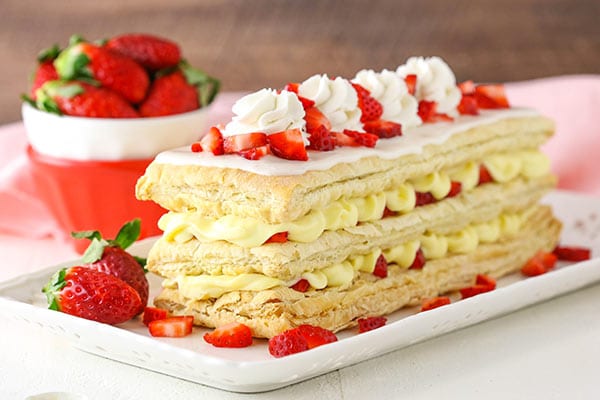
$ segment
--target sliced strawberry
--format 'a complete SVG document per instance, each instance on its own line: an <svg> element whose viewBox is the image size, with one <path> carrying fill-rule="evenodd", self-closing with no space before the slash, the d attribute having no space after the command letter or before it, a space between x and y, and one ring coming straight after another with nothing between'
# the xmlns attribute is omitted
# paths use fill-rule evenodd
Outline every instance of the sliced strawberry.
<svg viewBox="0 0 600 400"><path fill-rule="evenodd" d="M307 339L296 329L290 329L269 339L269 353L273 356L277 358L305 351L309 349Z"/></svg>
<svg viewBox="0 0 600 400"><path fill-rule="evenodd" d="M399 214L396 212L391 210L386 206L383 213L382 218L397 216Z"/></svg>
<svg viewBox="0 0 600 400"><path fill-rule="evenodd" d="M310 287L310 285L309 281L303 278L300 280L290 287L291 288L299 292L305 293Z"/></svg>
<svg viewBox="0 0 600 400"><path fill-rule="evenodd" d="M359 333L363 333L371 330L379 328L383 326L387 323L387 319L384 317L367 317L358 319Z"/></svg>
<svg viewBox="0 0 600 400"><path fill-rule="evenodd" d="M376 120L374 121L370 121L363 124L363 129L367 132L376 135L381 138L389 138L402 135L402 128L401 124L395 123L390 121L380 120Z"/></svg>
<svg viewBox="0 0 600 400"><path fill-rule="evenodd" d="M460 194L462 190L462 184L459 182L455 181L451 181L451 188L449 192L446 197L451 198L449 197L454 197Z"/></svg>
<svg viewBox="0 0 600 400"><path fill-rule="evenodd" d="M342 134L350 137L353 139L361 146L372 148L376 146L376 144L379 138L378 136L374 134L366 133L350 130L345 129Z"/></svg>
<svg viewBox="0 0 600 400"><path fill-rule="evenodd" d="M275 156L286 159L293 160L307 161L308 157L301 132L299 129L290 129L270 135L268 135L268 141L271 151Z"/></svg>
<svg viewBox="0 0 600 400"><path fill-rule="evenodd" d="M336 145L336 136L329 130L325 126L321 126L310 133L309 139L310 145L309 143L308 149L321 151L330 151L335 149Z"/></svg>
<svg viewBox="0 0 600 400"><path fill-rule="evenodd" d="M493 180L494 180L489 171L483 164L481 164L479 170L479 178L478 185L484 184L489 182L493 182Z"/></svg>
<svg viewBox="0 0 600 400"><path fill-rule="evenodd" d="M211 127L209 131L200 141L201 146L204 151L208 151L216 155L220 155L224 154L223 141L223 137L220 131L217 127Z"/></svg>
<svg viewBox="0 0 600 400"><path fill-rule="evenodd" d="M423 268L426 262L426 260L423 252L421 248L419 248L416 252L415 258L409 269L414 269L418 270Z"/></svg>
<svg viewBox="0 0 600 400"><path fill-rule="evenodd" d="M238 134L240 135L228 136L223 138L223 145L224 153L227 154L237 153L249 149L263 146L267 144L267 134L260 132L252 132L254 133Z"/></svg>
<svg viewBox="0 0 600 400"><path fill-rule="evenodd" d="M377 259L375 267L372 274L380 278L386 278L388 275L388 265L386 260L383 254L381 254Z"/></svg>
<svg viewBox="0 0 600 400"><path fill-rule="evenodd" d="M195 142L191 144L190 148L192 152L201 152L203 151L202 146L200 142Z"/></svg>
<svg viewBox="0 0 600 400"><path fill-rule="evenodd" d="M413 96L415 95L416 91L417 75L415 74L409 74L404 78L408 91L409 94Z"/></svg>
<svg viewBox="0 0 600 400"><path fill-rule="evenodd" d="M193 316L177 316L164 319L154 320L148 324L149 331L152 336L159 337L183 337L188 335L192 332Z"/></svg>
<svg viewBox="0 0 600 400"><path fill-rule="evenodd" d="M324 127L327 131L331 131L331 123L319 109L315 107L311 107L305 110L306 131L311 134L322 127Z"/></svg>
<svg viewBox="0 0 600 400"><path fill-rule="evenodd" d="M426 299L422 302L421 311L426 311L446 305L450 304L451 302L450 298L445 296L440 296L442 297L437 297Z"/></svg>
<svg viewBox="0 0 600 400"><path fill-rule="evenodd" d="M591 251L589 248L569 246L557 246L553 252L560 260L569 261L583 261L591 259Z"/></svg>
<svg viewBox="0 0 600 400"><path fill-rule="evenodd" d="M541 259L534 257L527 261L527 262L521 269L522 274L529 277L541 275L549 271L548 270L541 260Z"/></svg>
<svg viewBox="0 0 600 400"><path fill-rule="evenodd" d="M238 348L249 347L252 343L252 330L247 326L238 322L233 322L219 327L209 333L206 333L203 337L206 342L211 344L216 347Z"/></svg>
<svg viewBox="0 0 600 400"><path fill-rule="evenodd" d="M298 94L300 84L298 83L288 83L284 88L284 90Z"/></svg>
<svg viewBox="0 0 600 400"><path fill-rule="evenodd" d="M462 115L479 115L478 105L477 101L473 95L466 95L464 93L459 104L457 107L458 112Z"/></svg>
<svg viewBox="0 0 600 400"><path fill-rule="evenodd" d="M268 239L267 239L265 243L283 243L288 241L288 233L287 231L285 232L280 232L273 235Z"/></svg>
<svg viewBox="0 0 600 400"><path fill-rule="evenodd" d="M453 118L445 114L437 113L437 103L433 101L420 100L418 107L418 114L421 119L425 122L449 122L453 121Z"/></svg>
<svg viewBox="0 0 600 400"><path fill-rule="evenodd" d="M496 287L496 281L493 277L487 276L489 275L478 274L476 278L476 285L481 285L486 286L490 290L494 290Z"/></svg>
<svg viewBox="0 0 600 400"><path fill-rule="evenodd" d="M463 82L462 82L457 85L463 95L472 95L475 91L475 85L473 81L472 80L468 80Z"/></svg>
<svg viewBox="0 0 600 400"><path fill-rule="evenodd" d="M500 84L491 84L487 85L480 85L476 86L474 96L477 102L479 108L488 109L509 108L510 106L505 93L504 86Z"/></svg>
<svg viewBox="0 0 600 400"><path fill-rule="evenodd" d="M415 192L416 198L416 200L415 207L422 206L429 204L434 203L437 201L433 195L429 192Z"/></svg>
<svg viewBox="0 0 600 400"><path fill-rule="evenodd" d="M249 160L256 160L260 159L265 156L265 155L270 154L270 149L269 145L263 145L265 146L261 146L244 150L238 151L238 154L243 157Z"/></svg>
<svg viewBox="0 0 600 400"><path fill-rule="evenodd" d="M357 93L358 101L358 105L362 112L360 120L362 122L372 121L380 118L383 112L383 108L381 104L374 98L370 94L369 90L368 90L359 84L355 83L351 83Z"/></svg>
<svg viewBox="0 0 600 400"><path fill-rule="evenodd" d="M143 315L143 323L147 326L148 326L150 322L157 320L165 319L169 316L167 310L154 307L145 307Z"/></svg>
<svg viewBox="0 0 600 400"><path fill-rule="evenodd" d="M338 340L337 336L331 331L321 327L305 324L293 329L296 330L303 336L307 343L309 349L310 349L326 344L334 342Z"/></svg>
<svg viewBox="0 0 600 400"><path fill-rule="evenodd" d="M356 140L350 136L347 135L342 132L332 132L335 138L335 141L337 146L346 147L361 147L360 143Z"/></svg>

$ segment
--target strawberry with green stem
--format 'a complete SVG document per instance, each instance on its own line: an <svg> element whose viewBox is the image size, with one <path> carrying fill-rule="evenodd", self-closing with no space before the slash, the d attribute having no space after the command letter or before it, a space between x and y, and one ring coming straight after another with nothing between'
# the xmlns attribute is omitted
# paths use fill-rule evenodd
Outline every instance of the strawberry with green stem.
<svg viewBox="0 0 600 400"><path fill-rule="evenodd" d="M107 41L105 46L110 49L134 60L147 69L153 71L176 66L181 60L181 52L179 47L176 43L166 39L151 35L150 34L125 34L114 37Z"/></svg>
<svg viewBox="0 0 600 400"><path fill-rule="evenodd" d="M37 56L38 66L32 78L32 84L30 92L31 99L35 100L36 96L36 91L45 83L59 78L58 74L53 64L54 61L58 56L61 50L57 44L47 49L43 50Z"/></svg>
<svg viewBox="0 0 600 400"><path fill-rule="evenodd" d="M141 102L146 96L151 81L146 70L132 59L99 45L83 41L80 37L74 36L66 49L61 52L53 63L61 79L68 80L80 80L109 89L119 94L129 102L135 104Z"/></svg>
<svg viewBox="0 0 600 400"><path fill-rule="evenodd" d="M122 280L112 275L82 266L77 266L68 268L64 268L56 272L42 290L46 295L49 309L63 312L68 314L103 323L112 324L118 324L128 321L138 313L142 303L138 292Z"/></svg>
<svg viewBox="0 0 600 400"><path fill-rule="evenodd" d="M84 262L86 267L105 273L116 276L134 288L138 293L141 300L141 305L136 314L141 313L148 302L149 292L149 284L145 274L145 259L133 256L127 252L125 250L138 239L140 232L140 219L135 219L125 224L118 233L115 239L109 240L102 238L100 231L85 231L72 233L73 237L79 239L85 238L91 241L82 258L82 262Z"/></svg>

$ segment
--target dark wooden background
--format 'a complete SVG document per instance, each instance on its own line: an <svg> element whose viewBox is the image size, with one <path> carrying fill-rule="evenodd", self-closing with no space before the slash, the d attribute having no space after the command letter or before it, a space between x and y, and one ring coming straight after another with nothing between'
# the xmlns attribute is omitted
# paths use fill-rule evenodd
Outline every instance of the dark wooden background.
<svg viewBox="0 0 600 400"><path fill-rule="evenodd" d="M0 102L0 123L20 120L19 94L26 91L37 51L54 43L65 45L71 33L79 33L92 40L124 32L148 32L168 37L180 43L186 58L193 64L222 79L224 90L250 90L265 87L280 87L290 81L299 81L315 73L348 76L365 67L376 69L394 68L411 55L440 55L446 59L460 80L469 78L479 81L510 81L564 74L600 73L600 0L440 0L434 1L402 0L328 0L316 1L284 0L208 0L204 1L126 0L67 1L0 0L0 52L2 56Z"/></svg>

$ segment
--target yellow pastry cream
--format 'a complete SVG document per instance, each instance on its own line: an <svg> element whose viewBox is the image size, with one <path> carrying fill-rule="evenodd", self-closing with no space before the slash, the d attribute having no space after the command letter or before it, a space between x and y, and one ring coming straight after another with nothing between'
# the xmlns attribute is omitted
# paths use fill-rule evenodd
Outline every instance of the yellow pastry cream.
<svg viewBox="0 0 600 400"><path fill-rule="evenodd" d="M234 275L184 275L164 280L163 287L177 288L183 296L195 299L217 298L226 293L234 291L259 291L281 286L289 287L301 279L306 279L314 290L329 287L345 287L351 284L359 272L372 273L379 257L382 253L388 264L393 264L407 270L413 263L420 248L426 260L442 258L454 254L465 254L475 251L480 244L494 242L502 238L509 237L517 233L527 216L528 210L521 213L504 213L487 222L469 225L457 232L444 235L427 232L417 240L409 241L387 249L376 249L367 254L351 256L341 263L305 273L293 281L285 281L256 273Z"/></svg>
<svg viewBox="0 0 600 400"><path fill-rule="evenodd" d="M434 172L422 177L410 180L382 193L372 194L365 197L342 198L321 209L313 210L295 221L277 224L269 224L254 218L228 215L218 218L210 218L194 213L181 213L169 212L160 219L159 227L164 233L165 240L183 243L195 238L203 242L223 240L247 248L261 246L274 234L287 232L289 241L309 243L316 240L327 230L337 230L355 226L359 223L382 219L386 206L389 210L399 213L408 213L416 207L416 192L431 193L436 200L444 199L451 191L451 181L460 182L462 191L470 191L478 185L480 164L475 162L468 162L461 166L445 171ZM541 176L549 172L550 167L549 158L535 149L511 153L494 154L487 157L481 162L489 171L495 181L503 183L521 176L528 178ZM428 237L427 242L436 239ZM454 241L450 239L450 247Z"/></svg>

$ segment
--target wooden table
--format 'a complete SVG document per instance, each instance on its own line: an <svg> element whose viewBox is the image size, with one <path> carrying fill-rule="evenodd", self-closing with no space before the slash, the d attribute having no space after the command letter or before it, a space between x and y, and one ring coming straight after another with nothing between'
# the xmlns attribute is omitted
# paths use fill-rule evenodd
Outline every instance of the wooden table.
<svg viewBox="0 0 600 400"><path fill-rule="evenodd" d="M27 77L34 70L36 52L54 43L65 45L71 33L79 33L90 39L97 39L124 32L148 32L168 37L180 43L189 62L222 79L225 90L250 90L265 87L280 87L290 81L298 81L318 72L351 77L361 68L393 69L411 55L439 55L445 58L454 70L459 80L472 79L479 81L509 81L564 74L600 72L600 2L589 0L483 0L479 1L335 0L328 1L258 0L249 1L219 0L202 1L184 0L173 2L158 0L108 0L97 2L3 0L0 28L0 49L3 60L0 99L0 124L20 119L19 94L28 90Z"/></svg>

